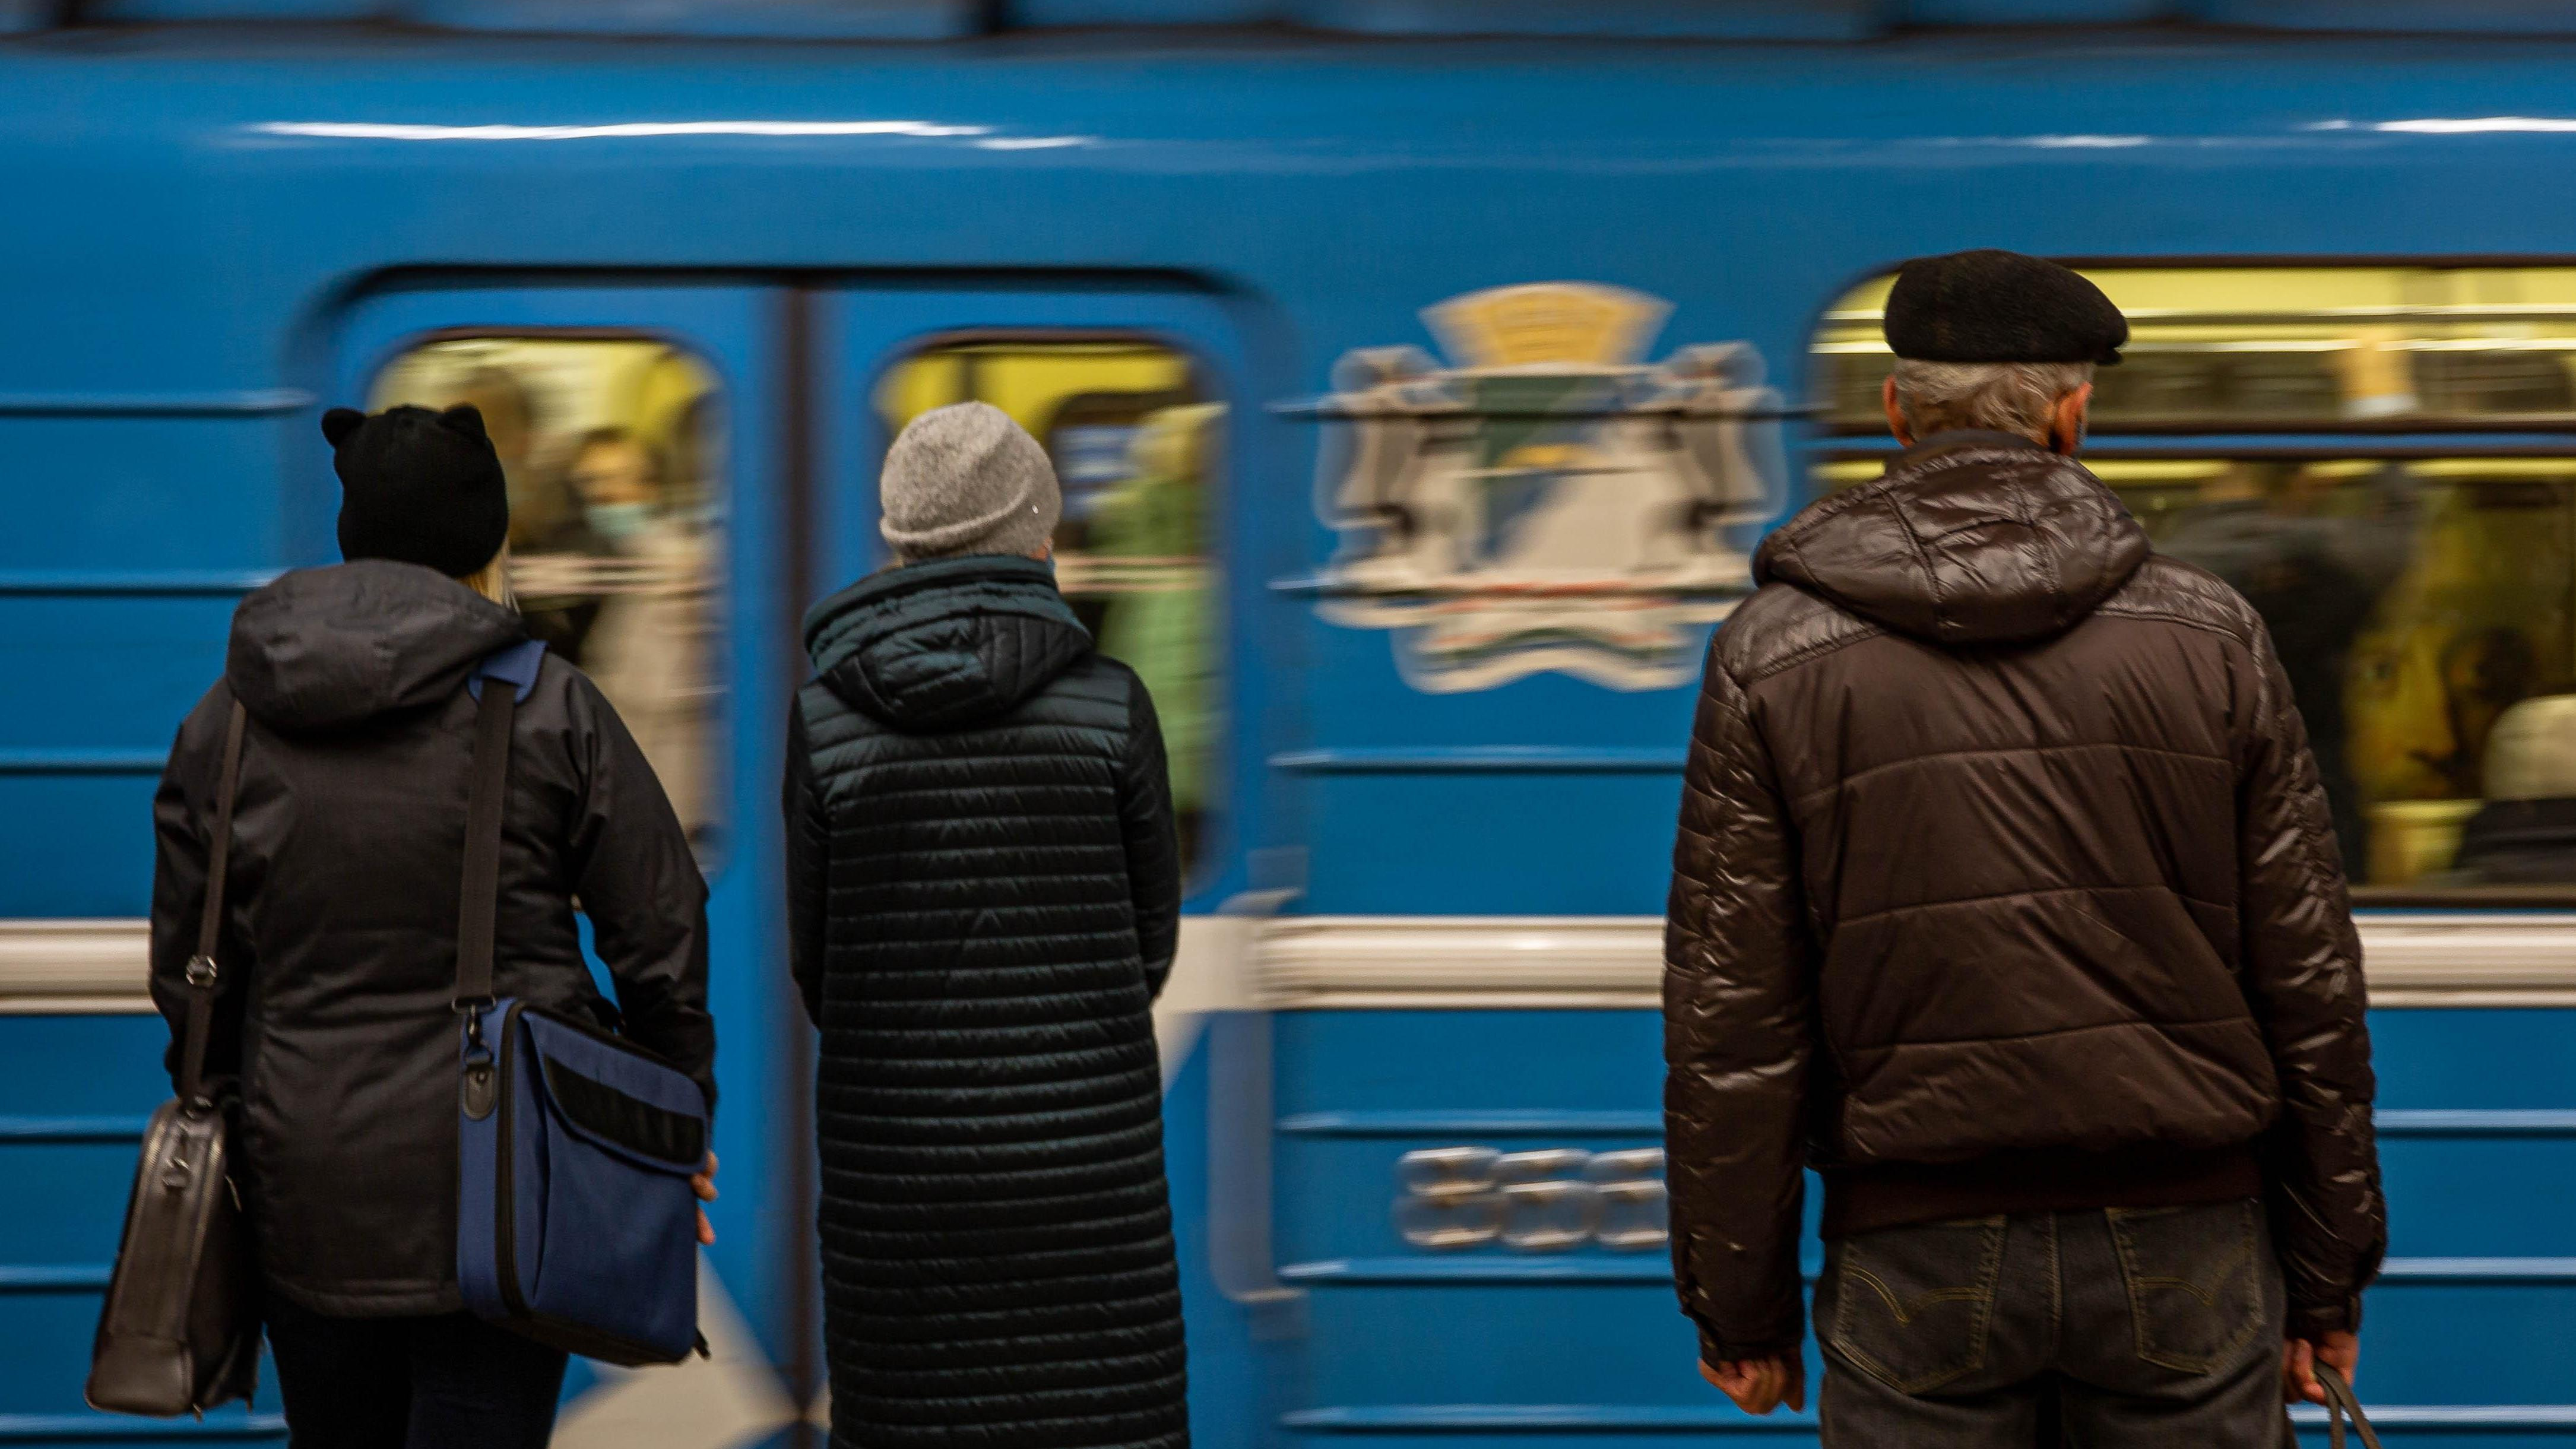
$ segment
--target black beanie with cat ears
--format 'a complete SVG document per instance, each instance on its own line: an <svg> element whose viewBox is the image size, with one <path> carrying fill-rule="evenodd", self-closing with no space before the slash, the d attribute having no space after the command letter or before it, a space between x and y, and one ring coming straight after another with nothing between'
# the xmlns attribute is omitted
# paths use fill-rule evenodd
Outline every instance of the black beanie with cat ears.
<svg viewBox="0 0 2576 1449"><path fill-rule="evenodd" d="M334 467L344 490L337 536L345 560L384 559L423 565L456 579L476 574L498 555L508 535L509 505L505 476L478 411L470 404L439 411L402 405L371 416L349 408L332 408L321 420L322 433L335 449Z"/></svg>

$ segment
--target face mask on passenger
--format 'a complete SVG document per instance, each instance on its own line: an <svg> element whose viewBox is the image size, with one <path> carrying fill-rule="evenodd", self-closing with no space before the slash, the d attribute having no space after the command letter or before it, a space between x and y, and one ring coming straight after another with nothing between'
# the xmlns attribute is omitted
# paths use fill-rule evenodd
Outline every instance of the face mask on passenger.
<svg viewBox="0 0 2576 1449"><path fill-rule="evenodd" d="M614 502L588 505L585 515L592 528L613 542L627 542L639 536L652 524L651 506L641 502Z"/></svg>

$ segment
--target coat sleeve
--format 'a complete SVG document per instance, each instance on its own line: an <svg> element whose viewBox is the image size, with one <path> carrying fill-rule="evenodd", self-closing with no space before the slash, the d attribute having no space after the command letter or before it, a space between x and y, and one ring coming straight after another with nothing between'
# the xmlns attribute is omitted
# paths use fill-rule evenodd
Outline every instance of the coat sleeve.
<svg viewBox="0 0 2576 1449"><path fill-rule="evenodd" d="M1804 1331L1799 1263L1815 953L1804 913L1796 841L1767 751L1742 691L1712 650L1688 754L1666 928L1664 991L1668 1176L1674 1268L1683 1311L1699 1325L1702 1358L1715 1362L1797 1352Z"/></svg>
<svg viewBox="0 0 2576 1449"><path fill-rule="evenodd" d="M708 1006L707 890L678 817L643 752L597 687L576 674L572 686L571 715L575 749L584 769L571 855L575 892L593 927L594 948L615 982L626 1036L696 1079L713 1105L715 1034Z"/></svg>
<svg viewBox="0 0 2576 1449"><path fill-rule="evenodd" d="M150 992L171 1033L163 1064L176 1086L189 999L186 968L197 949L207 879L225 730L232 704L230 692L219 683L179 727L154 799L155 865L150 925ZM209 1076L237 1075L240 1069L241 1028L252 961L233 912L227 910L219 937L215 1027L205 1063Z"/></svg>
<svg viewBox="0 0 2576 1449"><path fill-rule="evenodd" d="M2266 630L2255 620L2239 774L2241 951L2244 985L2276 1066L2284 1109L2266 1144L2271 1212L2288 1291L2290 1332L2303 1337L2359 1327L2361 1291L2375 1276L2386 1247L2386 1222L2373 1122L2375 1088L2365 1016L2366 998L2359 943L2325 796L2288 681Z"/></svg>
<svg viewBox="0 0 2576 1449"><path fill-rule="evenodd" d="M1165 749L1156 710L1145 684L1131 677L1126 753L1120 770L1119 810L1141 954L1151 992L1158 998L1169 976L1177 950L1183 866L1180 859Z"/></svg>
<svg viewBox="0 0 2576 1449"><path fill-rule="evenodd" d="M787 864L787 893L790 971L810 1020L821 1026L830 861L828 824L814 774L802 699L790 699L783 805Z"/></svg>

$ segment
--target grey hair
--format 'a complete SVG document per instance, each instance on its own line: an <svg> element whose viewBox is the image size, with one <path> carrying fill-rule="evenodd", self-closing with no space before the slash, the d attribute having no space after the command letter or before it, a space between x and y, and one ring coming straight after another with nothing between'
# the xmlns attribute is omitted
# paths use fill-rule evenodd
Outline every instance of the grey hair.
<svg viewBox="0 0 2576 1449"><path fill-rule="evenodd" d="M2096 370L2092 363L1953 363L1899 358L1893 370L1898 410L1916 438L1951 429L1984 429L2037 437L2047 434L2058 401L2092 381Z"/></svg>

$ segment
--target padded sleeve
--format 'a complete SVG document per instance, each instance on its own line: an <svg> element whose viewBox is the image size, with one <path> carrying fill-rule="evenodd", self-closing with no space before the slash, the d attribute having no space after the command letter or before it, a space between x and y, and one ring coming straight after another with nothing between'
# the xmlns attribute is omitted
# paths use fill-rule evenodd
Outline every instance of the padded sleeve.
<svg viewBox="0 0 2576 1449"><path fill-rule="evenodd" d="M597 687L575 673L571 693L571 728L584 782L574 825L575 892L592 923L595 950L615 981L627 1035L697 1080L711 1105L715 1102L715 1032L708 1006L707 890L678 817L645 755Z"/></svg>
<svg viewBox="0 0 2576 1449"><path fill-rule="evenodd" d="M2361 1290L2375 1277L2386 1246L2386 1218L2373 1120L2375 1094L2360 947L2327 801L2287 677L2266 629L2254 619L2243 696L2252 701L2239 742L2240 918L2243 980L2276 1066L2283 1112L2266 1143L2271 1214L2288 1290L2291 1333L2303 1337L2359 1328Z"/></svg>
<svg viewBox="0 0 2576 1449"><path fill-rule="evenodd" d="M1170 973L1177 948L1183 865L1180 859L1167 762L1158 716L1145 684L1131 676L1128 732L1119 788L1119 807L1140 949L1151 991L1158 997Z"/></svg>
<svg viewBox="0 0 2576 1449"><path fill-rule="evenodd" d="M830 863L828 820L814 776L802 697L790 701L783 807L787 860L787 890L790 970L810 1020L820 1027L825 964Z"/></svg>
<svg viewBox="0 0 2576 1449"><path fill-rule="evenodd" d="M1748 700L1712 649L1689 748L1668 908L1665 959L1666 1129L1674 1269L1683 1311L1698 1324L1704 1360L1714 1363L1799 1352L1804 1320L1799 1260L1815 953L1805 918L1796 843L1764 741L1750 716Z"/></svg>

